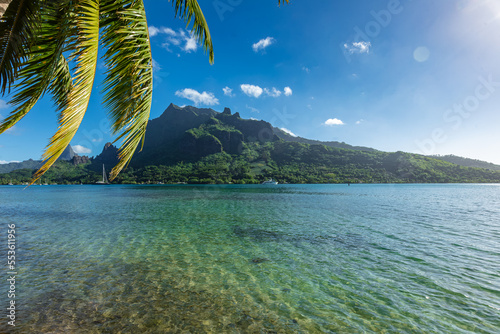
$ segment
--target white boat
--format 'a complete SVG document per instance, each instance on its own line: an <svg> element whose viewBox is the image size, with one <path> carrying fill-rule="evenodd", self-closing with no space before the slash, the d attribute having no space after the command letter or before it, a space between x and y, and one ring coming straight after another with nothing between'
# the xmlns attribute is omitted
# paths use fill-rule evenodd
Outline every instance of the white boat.
<svg viewBox="0 0 500 334"><path fill-rule="evenodd" d="M277 185L278 183L278 182L274 180L272 178L266 181L262 182L262 185Z"/></svg>
<svg viewBox="0 0 500 334"><path fill-rule="evenodd" d="M106 174L104 164L103 165L103 180L101 181L97 181L96 184L105 185L109 184Z"/></svg>

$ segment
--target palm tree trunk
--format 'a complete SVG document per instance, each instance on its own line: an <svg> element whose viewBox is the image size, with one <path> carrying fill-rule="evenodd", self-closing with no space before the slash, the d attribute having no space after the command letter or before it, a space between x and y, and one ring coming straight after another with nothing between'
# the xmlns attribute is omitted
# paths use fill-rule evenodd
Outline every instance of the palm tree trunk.
<svg viewBox="0 0 500 334"><path fill-rule="evenodd" d="M0 17L3 16L3 15L6 10L8 6L12 0L0 0Z"/></svg>

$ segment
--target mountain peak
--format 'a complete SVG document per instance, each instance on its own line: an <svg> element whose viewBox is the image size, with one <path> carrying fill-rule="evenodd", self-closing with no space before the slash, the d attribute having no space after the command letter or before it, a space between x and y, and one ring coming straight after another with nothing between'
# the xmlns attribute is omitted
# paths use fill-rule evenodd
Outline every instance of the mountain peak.
<svg viewBox="0 0 500 334"><path fill-rule="evenodd" d="M76 155L74 151L71 146L72 145L68 145L58 159L59 160L65 160L69 161L70 160Z"/></svg>
<svg viewBox="0 0 500 334"><path fill-rule="evenodd" d="M170 104L165 111L170 110L178 110L183 109L183 108L172 103L170 103Z"/></svg>
<svg viewBox="0 0 500 334"><path fill-rule="evenodd" d="M172 118L172 117L176 118L181 115L188 114L193 114L197 116L202 115L206 115L210 117L218 113L214 110L210 108L199 108L192 106L184 106L182 107L171 103L167 108L162 114L159 118L163 119L167 118Z"/></svg>

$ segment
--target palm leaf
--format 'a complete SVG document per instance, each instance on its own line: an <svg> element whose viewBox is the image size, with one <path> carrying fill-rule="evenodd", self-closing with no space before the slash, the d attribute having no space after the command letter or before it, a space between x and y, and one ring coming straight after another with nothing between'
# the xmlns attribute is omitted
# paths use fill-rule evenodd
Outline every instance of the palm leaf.
<svg viewBox="0 0 500 334"><path fill-rule="evenodd" d="M138 0L109 0L101 7L101 14L104 18L102 43L106 51L104 59L108 68L104 82L104 89L105 96L104 103L112 123L113 134L120 134L115 141L122 140L122 144L119 150L119 161L110 174L110 180L114 179L122 169L126 167L139 144L143 144L151 106L153 81L152 60L147 22L143 2Z"/></svg>
<svg viewBox="0 0 500 334"><path fill-rule="evenodd" d="M67 99L62 99L66 104L60 113L59 118L59 126L58 130L51 139L43 155L44 165L34 174L31 185L50 168L70 143L80 125L88 106L96 71L99 40L99 0L78 0L75 5L75 17L76 27L78 32L75 51L72 56L76 59L75 78L74 84L71 88ZM51 85L52 89L57 91L61 87L56 85Z"/></svg>
<svg viewBox="0 0 500 334"><path fill-rule="evenodd" d="M36 35L36 45L32 45L29 53L29 57L27 61L23 63L22 68L19 72L19 82L15 86L16 90L18 91L9 103L16 107L11 113L9 117L2 121L0 125L0 134L14 125L27 114L45 92L51 82L55 83L67 89L60 91L55 91L59 97L66 97L69 91L68 80L61 80L69 75L69 69L62 53L68 32L64 27L69 26L66 18L69 12L66 2L48 2L44 8L40 16L42 22ZM60 105L64 103L57 98L55 98L57 104Z"/></svg>
<svg viewBox="0 0 500 334"><path fill-rule="evenodd" d="M58 59L58 63L55 64L54 73L51 83L47 89L52 93L52 98L55 103L58 107L58 111L64 110L69 104L70 94L73 88L73 83L71 74L68 62L66 58L61 54Z"/></svg>
<svg viewBox="0 0 500 334"><path fill-rule="evenodd" d="M33 34L36 30L38 22L39 9L46 2L43 0L13 0L9 5L0 20L0 93L3 95L6 91L10 91L11 84L15 81L22 63L26 58L26 51L33 42L34 35Z"/></svg>
<svg viewBox="0 0 500 334"><path fill-rule="evenodd" d="M212 41L208 26L202 11L197 1L195 0L177 0L172 2L175 9L175 15L185 20L188 27L194 17L192 30L191 31L196 37L199 43L203 45L204 51L209 53L209 59L210 63L214 63L214 55Z"/></svg>

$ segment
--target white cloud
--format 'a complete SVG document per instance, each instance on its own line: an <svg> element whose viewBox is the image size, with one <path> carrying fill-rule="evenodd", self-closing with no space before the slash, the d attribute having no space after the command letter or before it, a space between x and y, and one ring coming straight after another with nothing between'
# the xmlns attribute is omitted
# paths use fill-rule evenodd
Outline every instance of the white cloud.
<svg viewBox="0 0 500 334"><path fill-rule="evenodd" d="M310 73L310 69L307 67L303 66L302 69L304 71L307 73Z"/></svg>
<svg viewBox="0 0 500 334"><path fill-rule="evenodd" d="M331 119L329 119L322 124L329 126L340 125L344 125L345 123L339 119L335 118Z"/></svg>
<svg viewBox="0 0 500 334"><path fill-rule="evenodd" d="M261 87L253 85L247 84L242 84L240 87L243 92L248 96L258 98L263 93L263 89Z"/></svg>
<svg viewBox="0 0 500 334"><path fill-rule="evenodd" d="M356 125L358 125L362 123L363 121L364 123L364 119L359 119L361 120L356 121Z"/></svg>
<svg viewBox="0 0 500 334"><path fill-rule="evenodd" d="M250 120L253 120L258 121L258 119L253 117L250 117Z"/></svg>
<svg viewBox="0 0 500 334"><path fill-rule="evenodd" d="M258 52L259 51L264 50L269 46L275 42L275 39L271 37L266 37L268 38L262 39L258 42L252 45L254 52Z"/></svg>
<svg viewBox="0 0 500 334"><path fill-rule="evenodd" d="M258 113L259 113L261 112L257 109L250 106L246 105L246 108L253 112Z"/></svg>
<svg viewBox="0 0 500 334"><path fill-rule="evenodd" d="M368 54L370 50L371 44L370 42L366 42L362 41L360 42L355 42L348 44L349 43L344 44L344 48L351 54L357 53L358 54L366 53Z"/></svg>
<svg viewBox="0 0 500 334"><path fill-rule="evenodd" d="M73 145L71 146L74 152L78 154L88 154L92 152L92 150L81 145Z"/></svg>
<svg viewBox="0 0 500 334"><path fill-rule="evenodd" d="M241 90L248 96L258 98L264 93L268 96L276 98L281 96L283 94L286 96L291 96L292 94L292 89L289 87L285 87L283 92L279 90L274 87L270 88L262 88L258 86L247 84L243 84L241 85L240 86Z"/></svg>
<svg viewBox="0 0 500 334"><path fill-rule="evenodd" d="M150 37L156 36L159 32L160 31L157 27L151 26L148 27Z"/></svg>
<svg viewBox="0 0 500 334"><path fill-rule="evenodd" d="M18 163L21 161L10 161L0 160L0 164L16 163Z"/></svg>
<svg viewBox="0 0 500 334"><path fill-rule="evenodd" d="M235 96L232 93L233 89L232 89L227 86L223 88L224 95L232 97L233 96Z"/></svg>
<svg viewBox="0 0 500 334"><path fill-rule="evenodd" d="M177 91L176 91L175 95L180 97L185 98L194 102L196 106L201 105L199 104L210 105L215 105L219 104L219 100L215 97L213 93L205 92L200 93L197 91L193 89L189 88L185 88L185 89Z"/></svg>
<svg viewBox="0 0 500 334"><path fill-rule="evenodd" d="M167 47L167 49L170 45L179 46L180 46L182 42L182 40L178 38L173 36L169 36L168 38L167 36L166 43L165 41L162 45L162 47Z"/></svg>
<svg viewBox="0 0 500 334"><path fill-rule="evenodd" d="M291 131L286 128L280 128L281 130L294 137L299 137L296 135Z"/></svg>
<svg viewBox="0 0 500 334"><path fill-rule="evenodd" d="M177 34L173 29L166 27L162 27L160 31L161 31L161 33L173 36L176 36Z"/></svg>
<svg viewBox="0 0 500 334"><path fill-rule="evenodd" d="M264 90L266 94L272 97L279 97L282 93L282 92L278 90L274 87L270 90L266 88Z"/></svg>
<svg viewBox="0 0 500 334"><path fill-rule="evenodd" d="M160 45L164 48L170 52L173 52L170 46L175 46L188 53L197 51L198 47L197 39L188 31L184 29L179 29L177 32L172 29L168 27L162 27L158 28L150 25L149 30L150 36L162 35L166 35L165 41Z"/></svg>
<svg viewBox="0 0 500 334"><path fill-rule="evenodd" d="M166 27L160 27L160 28L153 26L149 26L148 28L150 37L156 36L160 34L165 34L173 36L176 36L177 34L173 29Z"/></svg>
<svg viewBox="0 0 500 334"><path fill-rule="evenodd" d="M198 45L197 41L195 37L191 35L190 37L186 38L185 39L186 43L184 47L183 48L184 51L188 53L192 52L196 52Z"/></svg>

